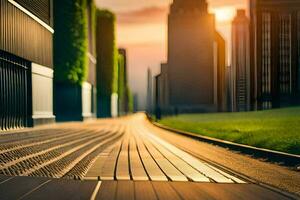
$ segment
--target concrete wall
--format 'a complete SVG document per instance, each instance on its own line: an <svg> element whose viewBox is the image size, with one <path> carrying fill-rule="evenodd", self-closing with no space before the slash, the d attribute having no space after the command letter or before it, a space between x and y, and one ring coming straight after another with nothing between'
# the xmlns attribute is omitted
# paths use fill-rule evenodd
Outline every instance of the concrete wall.
<svg viewBox="0 0 300 200"><path fill-rule="evenodd" d="M32 112L33 124L36 125L44 123L52 123L55 121L55 117L53 114L53 70L43 66L33 63L32 64Z"/></svg>
<svg viewBox="0 0 300 200"><path fill-rule="evenodd" d="M92 109L92 98L93 94L92 85L87 82L84 82L82 86L82 114L83 118L91 118L93 116Z"/></svg>

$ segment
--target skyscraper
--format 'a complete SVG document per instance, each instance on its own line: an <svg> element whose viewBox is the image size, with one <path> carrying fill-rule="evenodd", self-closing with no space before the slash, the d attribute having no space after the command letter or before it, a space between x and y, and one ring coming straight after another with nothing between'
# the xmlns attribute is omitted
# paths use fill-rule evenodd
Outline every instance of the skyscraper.
<svg viewBox="0 0 300 200"><path fill-rule="evenodd" d="M252 76L254 83L252 90L252 102L257 109L265 109L284 106L299 103L300 79L300 0L278 0L274 1L266 0L250 0L251 32L251 58Z"/></svg>
<svg viewBox="0 0 300 200"><path fill-rule="evenodd" d="M152 73L150 68L148 68L147 73L147 111L148 113L152 113L152 107L153 101L152 97L153 93L153 80Z"/></svg>
<svg viewBox="0 0 300 200"><path fill-rule="evenodd" d="M207 8L207 4L205 0L175 0L171 6L168 21L168 66L167 66L169 98L168 99L169 106L181 112L196 112L217 111L218 107L218 95L217 87L218 83L216 79L217 75L217 67L215 67L217 57L214 57L215 48L215 20L214 15L209 14Z"/></svg>
<svg viewBox="0 0 300 200"><path fill-rule="evenodd" d="M250 22L246 15L246 10L238 10L237 15L234 19L232 23L232 61L230 86L231 90L231 106L233 111L247 111L251 109L250 105L251 101L250 96L251 89L250 84L251 84L250 79L250 35L249 37L250 32L249 28L250 26Z"/></svg>

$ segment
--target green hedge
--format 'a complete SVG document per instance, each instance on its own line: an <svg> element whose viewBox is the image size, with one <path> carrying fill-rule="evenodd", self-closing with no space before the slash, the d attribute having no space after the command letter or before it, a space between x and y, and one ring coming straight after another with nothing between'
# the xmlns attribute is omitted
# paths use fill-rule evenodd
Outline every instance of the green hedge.
<svg viewBox="0 0 300 200"><path fill-rule="evenodd" d="M126 109L126 105L127 103L125 98L126 92L125 88L126 88L127 85L125 75L126 75L125 70L125 60L123 55L121 54L119 54L118 65L118 85L119 109L120 114L124 114Z"/></svg>
<svg viewBox="0 0 300 200"><path fill-rule="evenodd" d="M92 41L94 41L93 48L94 46L93 50L94 56L96 53L96 12L97 10L94 0L87 0L87 5L90 5L91 11L91 18L92 22L91 20L92 37Z"/></svg>
<svg viewBox="0 0 300 200"><path fill-rule="evenodd" d="M107 10L97 10L96 14L97 20L97 25L96 32L97 42L96 46L97 56L97 87L98 117L111 117L111 95L118 92L118 69L117 71L118 63L118 54L116 46L115 35L115 23L116 19L115 15L111 12Z"/></svg>
<svg viewBox="0 0 300 200"><path fill-rule="evenodd" d="M79 85L86 80L88 68L87 57L88 43L87 22L88 24L86 11L87 3L92 3L92 0L62 0L58 1L54 1L54 27L55 31L54 38L54 55L55 77L55 82L65 82Z"/></svg>

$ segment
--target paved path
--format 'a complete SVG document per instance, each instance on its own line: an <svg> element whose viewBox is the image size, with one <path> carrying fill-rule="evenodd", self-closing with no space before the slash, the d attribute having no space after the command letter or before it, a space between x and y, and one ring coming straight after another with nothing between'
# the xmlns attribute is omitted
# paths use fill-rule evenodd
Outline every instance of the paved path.
<svg viewBox="0 0 300 200"><path fill-rule="evenodd" d="M0 199L17 199L21 197L27 199L85 199L93 198L102 199L250 199L286 199L280 194L253 184L235 174L230 173L198 159L157 136L143 124L144 117L141 113L135 116L112 120L102 120L95 122L81 124L73 123L22 131L15 133L0 134ZM190 145L182 139L182 144ZM85 181L75 181L70 179L80 179Z"/></svg>

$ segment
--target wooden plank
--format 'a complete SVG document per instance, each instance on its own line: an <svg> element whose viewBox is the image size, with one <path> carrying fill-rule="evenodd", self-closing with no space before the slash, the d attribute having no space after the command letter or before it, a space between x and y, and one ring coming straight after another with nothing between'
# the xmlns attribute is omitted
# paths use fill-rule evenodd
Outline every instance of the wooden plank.
<svg viewBox="0 0 300 200"><path fill-rule="evenodd" d="M175 190L171 187L170 182L152 182L152 184L158 198L158 199L165 200L178 200L182 199Z"/></svg>
<svg viewBox="0 0 300 200"><path fill-rule="evenodd" d="M199 190L199 188L191 182L170 182L169 184L173 187L176 192L184 199L192 200L207 199L216 199L204 190Z"/></svg>
<svg viewBox="0 0 300 200"><path fill-rule="evenodd" d="M195 182L210 182L210 181L207 177L203 175L193 168L187 163L182 160L166 149L156 143L155 141L151 140L153 145L169 160L172 164L186 176L191 180Z"/></svg>
<svg viewBox="0 0 300 200"><path fill-rule="evenodd" d="M253 195L254 193L256 197L254 198L261 199L276 199L287 200L291 198L289 198L284 196L276 192L274 192L270 190L264 188L258 185L251 184L247 189L248 192L246 192Z"/></svg>
<svg viewBox="0 0 300 200"><path fill-rule="evenodd" d="M134 183L131 181L118 181L117 190L116 200L132 200L136 199L134 197Z"/></svg>
<svg viewBox="0 0 300 200"><path fill-rule="evenodd" d="M253 184L218 184L192 183L196 185L199 190L204 191L208 193L215 199L221 199L240 200L244 200L253 199L257 200L274 199L280 199L285 200L290 199L277 193Z"/></svg>
<svg viewBox="0 0 300 200"><path fill-rule="evenodd" d="M264 200L268 199L272 200L275 199L286 200L290 199L278 193L272 191L268 189L262 187L258 185L253 184L249 184L248 187L244 187L240 183L238 187L233 187L235 188L230 190L234 193L238 193L239 192L239 188L240 186L243 190L242 194L246 197L249 199L248 197L251 197L252 195L252 199Z"/></svg>
<svg viewBox="0 0 300 200"><path fill-rule="evenodd" d="M100 175L100 179L103 180L114 180L115 178L115 170L117 162L118 157L120 152L122 138L119 142L117 142L115 146L103 164L103 167L101 168ZM122 126L113 126L113 130L118 132L122 135L124 131L124 127Z"/></svg>
<svg viewBox="0 0 300 200"><path fill-rule="evenodd" d="M96 145L94 146L90 149L86 151L78 157L71 163L68 165L69 166L60 172L60 173L65 174L73 168L77 164L87 156L102 146L109 142L114 142L119 137L118 135L120 134L114 134L116 135L111 134L110 137L108 137L104 139Z"/></svg>
<svg viewBox="0 0 300 200"><path fill-rule="evenodd" d="M100 173L100 179L103 180L114 180L115 175L115 171L116 165L120 150L121 146L121 142L118 142L112 151L109 155L109 156L106 160L102 168L102 171Z"/></svg>
<svg viewBox="0 0 300 200"><path fill-rule="evenodd" d="M153 146L149 141L145 140L144 139L144 143L147 148L149 152L165 174L169 178L173 181L188 181L188 179L178 170L155 148Z"/></svg>
<svg viewBox="0 0 300 200"><path fill-rule="evenodd" d="M223 175L228 173L224 173L222 174L212 168L207 164L202 162L196 158L165 141L158 137L150 133L149 131L145 130L145 132L150 139L151 137L151 141L159 143L155 146L161 147L162 146L169 150L171 152L175 154L175 155L183 160L195 169L202 173L203 174L207 177L208 177L219 183L233 183L233 180L229 179L230 175L227 176ZM203 182L209 182L204 180L203 180L199 177L198 181ZM240 180L237 182L241 183L244 181ZM190 176L187 177L191 178ZM193 180L196 181L198 180Z"/></svg>
<svg viewBox="0 0 300 200"><path fill-rule="evenodd" d="M146 148L144 144L140 138L136 136L136 140L139 153L141 157L141 159L149 176L152 181L168 181L167 177L166 177L152 157Z"/></svg>
<svg viewBox="0 0 300 200"><path fill-rule="evenodd" d="M215 199L221 199L240 200L246 200L244 194L243 196L244 190L241 190L237 193L231 191L232 186L238 187L238 184L225 184L201 183L191 183L194 185L201 191L205 191L207 193ZM251 197L250 199L252 199Z"/></svg>
<svg viewBox="0 0 300 200"><path fill-rule="evenodd" d="M24 197L26 199L36 200L45 199L57 199L61 200L78 199L90 199L94 191L97 184L97 182L95 181L77 181L58 179L53 179L52 181L36 190Z"/></svg>
<svg viewBox="0 0 300 200"><path fill-rule="evenodd" d="M246 182L238 178L223 171L222 171L219 169L211 165L208 166L221 174L237 183L243 184L247 183Z"/></svg>
<svg viewBox="0 0 300 200"><path fill-rule="evenodd" d="M22 177L21 177L16 177L0 185L0 198L1 200L5 200L18 199L39 186L49 181L49 179L45 178Z"/></svg>
<svg viewBox="0 0 300 200"><path fill-rule="evenodd" d="M10 181L9 180L14 178L15 177L4 176L0 176L0 185L6 182L6 181Z"/></svg>
<svg viewBox="0 0 300 200"><path fill-rule="evenodd" d="M153 187L150 181L144 182L146 181L140 181L138 182L134 182L135 199L138 200L156 200L158 199L156 195Z"/></svg>
<svg viewBox="0 0 300 200"><path fill-rule="evenodd" d="M146 173L143 165L141 161L140 157L138 153L136 144L135 140L133 136L130 137L130 142L129 146L130 148L129 152L130 164L131 173L133 180L138 181L144 181L149 180L149 179Z"/></svg>
<svg viewBox="0 0 300 200"><path fill-rule="evenodd" d="M88 171L84 179L87 180L96 180L101 177L103 166L104 168L104 165L111 154L113 150L116 146L116 144L114 144L105 149L104 151L100 153L93 165Z"/></svg>
<svg viewBox="0 0 300 200"><path fill-rule="evenodd" d="M96 180L101 179L101 174L102 176L104 166L107 161L110 162L108 160L112 154L112 151L116 148L118 143L116 141L116 143L111 145L104 150L104 151L99 154L92 166L88 171L84 179L87 180ZM113 128L110 132L116 133L115 134L117 138L119 136L117 135L123 134L123 130L121 126L119 127L113 127ZM113 174L112 169L110 173ZM113 177L115 177L112 175L110 176ZM114 178L110 179L113 180L113 179Z"/></svg>
<svg viewBox="0 0 300 200"><path fill-rule="evenodd" d="M103 181L101 185L101 187L99 191L98 195L96 195L96 200L115 200L116 196L117 186L117 182L115 181Z"/></svg>
<svg viewBox="0 0 300 200"><path fill-rule="evenodd" d="M129 162L129 142L130 136L128 131L124 137L121 149L121 151L118 158L116 173L116 179L119 180L130 180Z"/></svg>

